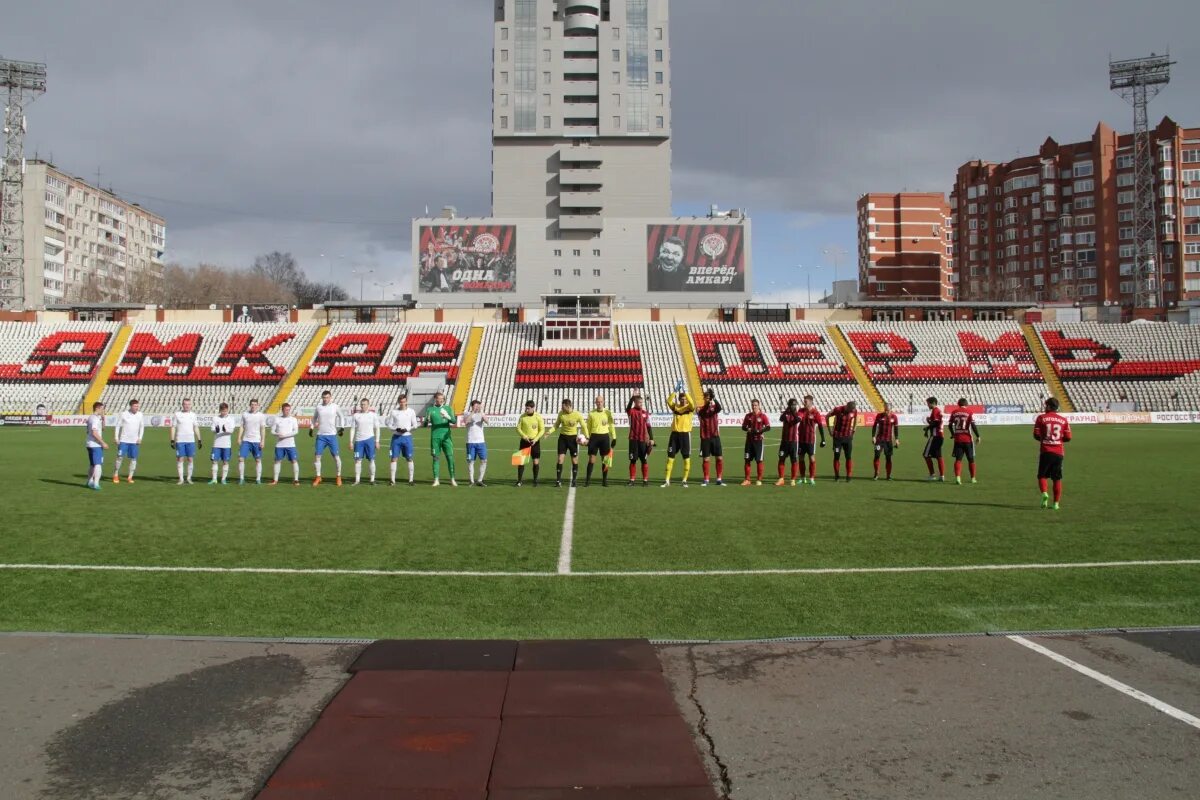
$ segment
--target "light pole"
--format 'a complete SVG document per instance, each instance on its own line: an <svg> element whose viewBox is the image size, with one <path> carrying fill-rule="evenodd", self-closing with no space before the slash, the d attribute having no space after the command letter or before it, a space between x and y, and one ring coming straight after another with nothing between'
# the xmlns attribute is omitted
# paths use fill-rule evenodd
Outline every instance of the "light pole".
<svg viewBox="0 0 1200 800"><path fill-rule="evenodd" d="M360 277L360 298L359 296L360 304L364 299L364 290L365 276L368 275L374 274L375 270L371 269L357 269L352 270L351 274Z"/></svg>
<svg viewBox="0 0 1200 800"><path fill-rule="evenodd" d="M833 295L834 305L836 306L837 299L836 294L836 284L838 280L838 274L841 258L848 254L839 247L834 246L822 249L822 253L829 256L833 259L834 265L833 285L831 295Z"/></svg>
<svg viewBox="0 0 1200 800"><path fill-rule="evenodd" d="M805 269L804 265L800 264L796 264L797 268L804 271L806 278L806 296L805 307L806 309L812 304L811 287L811 269Z"/></svg>
<svg viewBox="0 0 1200 800"><path fill-rule="evenodd" d="M380 289L380 301L386 301L386 291L388 287L396 286L396 281L388 281L384 282L376 281L372 284Z"/></svg>

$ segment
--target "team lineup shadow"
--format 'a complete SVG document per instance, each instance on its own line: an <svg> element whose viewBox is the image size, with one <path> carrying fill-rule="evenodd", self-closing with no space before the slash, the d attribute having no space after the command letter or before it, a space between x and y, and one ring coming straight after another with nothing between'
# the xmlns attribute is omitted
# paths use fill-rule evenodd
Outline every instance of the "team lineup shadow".
<svg viewBox="0 0 1200 800"><path fill-rule="evenodd" d="M965 501L938 499L915 499L893 498L878 498L884 502L932 505L958 506L984 507L1028 511L1034 511L1038 510L1035 506L1025 505Z"/></svg>
<svg viewBox="0 0 1200 800"><path fill-rule="evenodd" d="M87 474L79 474L74 476L77 480L65 480L50 478L41 478L40 482L47 484L83 489L88 489L86 484ZM146 476L136 475L135 483L145 482L150 483L176 483L178 479L174 476L158 476L150 475ZM102 485L111 483L111 475L105 475L101 481ZM121 484L125 483L126 478L122 477Z"/></svg>

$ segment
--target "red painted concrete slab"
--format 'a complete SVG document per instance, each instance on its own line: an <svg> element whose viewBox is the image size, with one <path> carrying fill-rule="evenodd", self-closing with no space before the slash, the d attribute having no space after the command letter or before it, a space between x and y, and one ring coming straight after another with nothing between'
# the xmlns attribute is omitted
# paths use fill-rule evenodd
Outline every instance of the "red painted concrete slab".
<svg viewBox="0 0 1200 800"><path fill-rule="evenodd" d="M622 640L577 640L521 641L518 647L514 669L518 671L533 670L641 670L661 672L661 666L654 648L645 639L626 639Z"/></svg>
<svg viewBox="0 0 1200 800"><path fill-rule="evenodd" d="M595 787L606 788L637 787L704 787L710 785L691 738L688 727L680 717L651 717L572 718L512 717L504 720L492 770L490 789Z"/></svg>
<svg viewBox="0 0 1200 800"><path fill-rule="evenodd" d="M369 670L416 670L511 671L515 660L516 642L500 640L381 640L368 645L349 668L350 672Z"/></svg>
<svg viewBox="0 0 1200 800"><path fill-rule="evenodd" d="M551 789L492 789L488 795L488 800L717 800L717 793L710 787L665 787L643 788L617 788L574 787Z"/></svg>
<svg viewBox="0 0 1200 800"><path fill-rule="evenodd" d="M379 717L500 718L510 673L497 671L385 671L365 670L354 675L324 710L322 717Z"/></svg>
<svg viewBox="0 0 1200 800"><path fill-rule="evenodd" d="M624 670L604 671L531 671L511 673L503 710L504 717L678 716L679 710L663 675L657 672Z"/></svg>
<svg viewBox="0 0 1200 800"><path fill-rule="evenodd" d="M390 789L364 789L360 788L342 789L275 789L267 788L257 795L255 800L488 800L486 791L464 791L425 789L412 790Z"/></svg>
<svg viewBox="0 0 1200 800"><path fill-rule="evenodd" d="M486 788L500 725L497 719L321 718L287 757L267 783L271 789L428 789L479 790Z"/></svg>

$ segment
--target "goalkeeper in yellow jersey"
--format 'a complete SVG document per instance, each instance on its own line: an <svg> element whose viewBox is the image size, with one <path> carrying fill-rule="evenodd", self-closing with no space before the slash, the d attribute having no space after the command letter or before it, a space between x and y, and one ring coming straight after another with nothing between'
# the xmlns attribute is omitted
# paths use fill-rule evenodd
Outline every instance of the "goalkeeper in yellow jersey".
<svg viewBox="0 0 1200 800"><path fill-rule="evenodd" d="M675 458L679 454L683 459L683 469L681 486L687 489L690 470L691 432L696 408L692 399L684 389L684 381L681 379L667 399L667 405L673 416L667 455L666 478L662 488L670 487Z"/></svg>
<svg viewBox="0 0 1200 800"><path fill-rule="evenodd" d="M558 417L552 430L559 432L557 450L556 487L561 489L563 467L566 454L570 453L572 461L571 478L571 488L576 486L578 471L578 450L581 440L586 442L588 431L585 419L573 406L571 399L563 399Z"/></svg>
<svg viewBox="0 0 1200 800"><path fill-rule="evenodd" d="M604 397L597 395L594 400L594 408L589 413L586 420L586 426L588 434L588 459L585 482L585 488L590 485L597 457L600 457L602 469L602 486L607 486L609 470L612 460L612 451L616 442L614 420L611 410L606 407Z"/></svg>

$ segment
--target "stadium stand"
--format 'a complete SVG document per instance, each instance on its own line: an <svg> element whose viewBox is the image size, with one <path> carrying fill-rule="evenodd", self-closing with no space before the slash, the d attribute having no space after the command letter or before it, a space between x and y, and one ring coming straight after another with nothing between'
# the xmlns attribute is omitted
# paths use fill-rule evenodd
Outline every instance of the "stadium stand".
<svg viewBox="0 0 1200 800"><path fill-rule="evenodd" d="M1194 410L1200 407L1200 326L1171 323L1137 322L1127 324L1077 323L1042 323L1034 326L1066 390L1080 411L1103 411L1119 404L1135 403L1138 411Z"/></svg>
<svg viewBox="0 0 1200 800"><path fill-rule="evenodd" d="M481 401L484 413L493 414L512 414L519 413L526 399L532 398L542 402L544 393L518 389L516 382L517 364L520 352L533 350L538 347L539 325L532 323L513 323L504 325L493 325L485 328L479 357L469 391L470 399Z"/></svg>
<svg viewBox="0 0 1200 800"><path fill-rule="evenodd" d="M910 400L915 408L922 409L927 396L937 396L944 405L963 395L976 405L1018 407L1032 413L1051 393L1019 326L1016 322L982 321L978 322L866 322L838 324L878 391L894 408L907 410Z"/></svg>
<svg viewBox="0 0 1200 800"><path fill-rule="evenodd" d="M360 396L370 397L378 408L390 408L398 394L414 379L426 375L445 375L444 385L449 397L453 394L470 327L465 324L412 324L402 323L380 324L337 323L332 325L324 341L302 373L287 401L299 408L310 408L317 404L323 391L328 389L333 392L335 401L347 407Z"/></svg>
<svg viewBox="0 0 1200 800"><path fill-rule="evenodd" d="M103 401L111 408L121 408L132 398L138 398L147 413L164 413L176 409L184 397L191 397L196 411L211 414L221 401L230 402L235 411L244 408L253 397L267 404L281 382L295 365L317 327L313 324L288 324L266 323L231 324L146 323L136 325L102 395Z"/></svg>
<svg viewBox="0 0 1200 800"><path fill-rule="evenodd" d="M75 413L88 386L94 377L119 325L107 322L78 322L66 324L44 324L0 321L0 413L33 413L40 404L51 414Z"/></svg>
<svg viewBox="0 0 1200 800"><path fill-rule="evenodd" d="M647 397L647 407L656 412L666 411L666 398L680 378L685 378L685 368L675 325L668 323L621 323L617 327L618 342L622 348L629 348L641 353L643 382L621 387L620 392L609 399L613 408L623 411L626 403L635 389L640 389Z"/></svg>
<svg viewBox="0 0 1200 800"><path fill-rule="evenodd" d="M701 384L706 388L713 387L723 405L732 415L749 411L751 399L759 398L772 415L790 398L813 394L816 406L823 412L853 399L863 410L870 410L872 405L861 389L823 325L808 323L696 323L688 326Z"/></svg>

